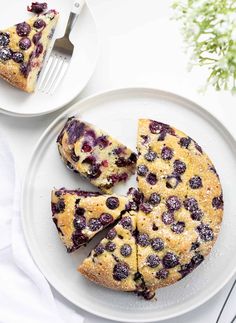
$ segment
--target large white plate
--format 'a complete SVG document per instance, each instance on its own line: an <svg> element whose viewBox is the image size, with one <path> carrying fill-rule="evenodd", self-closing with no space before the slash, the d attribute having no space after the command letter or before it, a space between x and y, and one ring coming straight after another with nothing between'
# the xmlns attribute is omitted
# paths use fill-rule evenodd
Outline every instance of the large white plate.
<svg viewBox="0 0 236 323"><path fill-rule="evenodd" d="M74 53L67 73L63 81L53 95L48 95L41 92L36 92L32 94L25 93L13 87L0 78L0 112L16 116L33 116L45 114L57 110L73 100L83 89L89 80L95 68L98 54L98 41L95 22L91 13L87 6L85 6L74 27L71 34L71 40L75 46ZM6 5L0 13L0 30L25 20L32 16L26 9L30 2L29 0L23 0L19 1L13 0L8 0ZM71 7L73 1L63 0L48 0L48 8L56 8L60 13L60 17L53 40L63 36ZM52 40L51 47L53 42Z"/></svg>
<svg viewBox="0 0 236 323"><path fill-rule="evenodd" d="M78 306L90 312L106 318L128 322L151 322L173 317L189 311L203 303L219 291L228 281L236 271L236 259L234 255L236 242L236 217L235 198L236 162L235 141L229 133L220 122L198 105L182 97L155 89L139 89L126 89L116 90L94 96L77 103L55 120L42 136L34 151L24 184L22 200L22 219L26 239L33 258L49 282L65 297ZM59 158L56 145L56 138L66 119L78 112L83 119L93 123L107 131L135 150L137 120L141 117L154 119L171 124L195 138L209 155L218 170L223 186L225 202L225 211L223 224L220 236L210 256L194 272L184 279L173 285L158 291L158 301L144 301L133 294L117 292L100 287L84 279L76 270L77 266L88 253L97 241L92 242L86 247L71 255L67 254L58 236L51 219L50 204L50 190L54 187L59 187L91 189L90 185L75 174L67 170ZM125 193L130 185L135 185L135 176L125 185L121 185L116 191Z"/></svg>

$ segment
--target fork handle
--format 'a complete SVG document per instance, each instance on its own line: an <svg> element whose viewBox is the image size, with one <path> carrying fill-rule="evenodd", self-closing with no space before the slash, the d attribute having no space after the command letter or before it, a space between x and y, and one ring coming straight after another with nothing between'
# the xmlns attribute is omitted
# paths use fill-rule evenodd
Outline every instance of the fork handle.
<svg viewBox="0 0 236 323"><path fill-rule="evenodd" d="M72 29L75 22L82 10L85 3L85 0L73 0L73 4L72 7L68 21L66 28L65 35L65 36L69 37L69 35Z"/></svg>

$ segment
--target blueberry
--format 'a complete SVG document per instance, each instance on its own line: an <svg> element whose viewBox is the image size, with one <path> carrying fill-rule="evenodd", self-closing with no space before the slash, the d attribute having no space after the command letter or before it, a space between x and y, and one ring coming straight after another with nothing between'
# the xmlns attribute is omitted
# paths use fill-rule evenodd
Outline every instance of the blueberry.
<svg viewBox="0 0 236 323"><path fill-rule="evenodd" d="M52 203L52 212L55 213L60 213L64 212L65 208L65 204L64 200L60 199L59 199L57 203Z"/></svg>
<svg viewBox="0 0 236 323"><path fill-rule="evenodd" d="M202 186L202 181L201 177L197 176L192 177L189 181L189 184L192 189L198 189L202 187L203 185Z"/></svg>
<svg viewBox="0 0 236 323"><path fill-rule="evenodd" d="M151 185L155 185L157 182L157 177L154 173L150 173L148 174L146 179L149 184Z"/></svg>
<svg viewBox="0 0 236 323"><path fill-rule="evenodd" d="M152 210L152 206L148 203L142 203L139 208L140 208L140 210L144 212L146 214L150 213Z"/></svg>
<svg viewBox="0 0 236 323"><path fill-rule="evenodd" d="M90 165L96 164L96 157L92 155L90 155L86 157L82 162L82 163L86 163Z"/></svg>
<svg viewBox="0 0 236 323"><path fill-rule="evenodd" d="M156 121L151 121L149 125L149 130L150 128L151 133L155 134L161 131L163 127L161 126L164 125Z"/></svg>
<svg viewBox="0 0 236 323"><path fill-rule="evenodd" d="M128 264L120 262L119 262L114 266L113 271L113 278L118 281L120 281L127 278L129 275L129 268Z"/></svg>
<svg viewBox="0 0 236 323"><path fill-rule="evenodd" d="M97 231L101 229L102 225L99 219L93 218L91 218L88 223L88 226L90 230L94 232L95 231Z"/></svg>
<svg viewBox="0 0 236 323"><path fill-rule="evenodd" d="M179 271L182 276L182 278L184 277L193 271L204 259L204 257L200 254L197 253L195 256L193 256L190 262L190 263L182 265L181 268L181 270Z"/></svg>
<svg viewBox="0 0 236 323"><path fill-rule="evenodd" d="M113 228L114 229L110 229L107 234L106 237L107 239L112 240L116 237L117 233L115 229Z"/></svg>
<svg viewBox="0 0 236 323"><path fill-rule="evenodd" d="M106 201L106 205L109 209L113 210L119 207L119 199L116 197L110 197L109 198L108 197Z"/></svg>
<svg viewBox="0 0 236 323"><path fill-rule="evenodd" d="M129 244L125 244L120 248L120 252L122 256L127 257L131 255L132 251L132 249L130 245Z"/></svg>
<svg viewBox="0 0 236 323"><path fill-rule="evenodd" d="M76 216L73 222L75 228L79 230L81 230L85 229L86 225L86 220L84 216L80 215L81 216Z"/></svg>
<svg viewBox="0 0 236 323"><path fill-rule="evenodd" d="M41 39L42 35L42 34L43 33L39 32L37 33L33 36L33 40L32 38L34 44L37 45L38 44L40 39Z"/></svg>
<svg viewBox="0 0 236 323"><path fill-rule="evenodd" d="M145 159L150 162L154 161L157 157L157 154L153 151L149 150L144 156Z"/></svg>
<svg viewBox="0 0 236 323"><path fill-rule="evenodd" d="M82 214L82 217L85 213L85 209L80 207L77 207L75 213L77 214L75 215L81 216Z"/></svg>
<svg viewBox="0 0 236 323"><path fill-rule="evenodd" d="M13 52L12 59L17 63L22 63L24 61L24 57L23 53L19 52L15 52L14 54Z"/></svg>
<svg viewBox="0 0 236 323"><path fill-rule="evenodd" d="M150 139L150 137L146 135L141 135L141 138L143 139L142 142L143 146L144 145L148 143Z"/></svg>
<svg viewBox="0 0 236 323"><path fill-rule="evenodd" d="M31 28L29 24L25 22L21 23L20 23L16 25L16 31L18 35L19 36L21 37L28 36L31 30Z"/></svg>
<svg viewBox="0 0 236 323"><path fill-rule="evenodd" d="M46 25L45 21L42 19L38 19L34 22L33 26L38 29L44 28Z"/></svg>
<svg viewBox="0 0 236 323"><path fill-rule="evenodd" d="M191 251L194 250L198 249L200 246L200 244L197 240L196 242L192 242L191 249L190 248Z"/></svg>
<svg viewBox="0 0 236 323"><path fill-rule="evenodd" d="M173 212L169 211L165 212L162 214L162 220L164 224L168 225L174 222L174 216Z"/></svg>
<svg viewBox="0 0 236 323"><path fill-rule="evenodd" d="M95 248L94 250L95 254L95 256L100 255L104 252L105 249L103 245L102 244L98 244Z"/></svg>
<svg viewBox="0 0 236 323"><path fill-rule="evenodd" d="M208 241L212 241L214 239L214 235L213 230L208 226L210 225L204 224L203 223L197 227L197 230L200 236L200 237L202 240L207 242Z"/></svg>
<svg viewBox="0 0 236 323"><path fill-rule="evenodd" d="M32 2L31 7L28 6L27 9L28 11L38 14L42 13L43 11L47 9L47 3L44 3Z"/></svg>
<svg viewBox="0 0 236 323"><path fill-rule="evenodd" d="M152 249L156 251L160 251L164 249L164 243L162 239L160 238L155 238L151 240L151 245Z"/></svg>
<svg viewBox="0 0 236 323"><path fill-rule="evenodd" d="M80 232L78 232L76 231L72 236L72 240L75 246L79 246L85 244L88 240L89 239Z"/></svg>
<svg viewBox="0 0 236 323"><path fill-rule="evenodd" d="M138 234L137 238L137 242L140 246L145 247L149 245L150 243L149 237L148 234L144 233L142 234Z"/></svg>
<svg viewBox="0 0 236 323"><path fill-rule="evenodd" d="M185 223L181 221L178 222L173 224L172 223L171 229L174 233L179 234L183 233L183 232L185 228Z"/></svg>
<svg viewBox="0 0 236 323"><path fill-rule="evenodd" d="M153 223L152 228L153 231L157 231L159 229L158 226L157 227L155 223Z"/></svg>
<svg viewBox="0 0 236 323"><path fill-rule="evenodd" d="M10 41L10 35L7 33L0 32L0 46L4 46L4 47L8 45Z"/></svg>
<svg viewBox="0 0 236 323"><path fill-rule="evenodd" d="M8 48L4 48L0 49L0 58L2 61L6 61L12 58L12 51Z"/></svg>
<svg viewBox="0 0 236 323"><path fill-rule="evenodd" d="M149 203L154 206L156 206L160 203L161 199L160 195L155 192L151 194L149 199Z"/></svg>
<svg viewBox="0 0 236 323"><path fill-rule="evenodd" d="M137 174L140 176L146 176L148 172L148 170L147 166L143 165L139 165L137 168Z"/></svg>
<svg viewBox="0 0 236 323"><path fill-rule="evenodd" d="M156 274L156 278L159 279L166 279L168 277L169 273L169 271L163 268L164 269L159 270Z"/></svg>
<svg viewBox="0 0 236 323"><path fill-rule="evenodd" d="M100 220L103 225L107 225L113 221L113 218L111 214L107 213L103 213L100 217Z"/></svg>
<svg viewBox="0 0 236 323"><path fill-rule="evenodd" d="M43 45L40 43L38 43L36 47L36 52L35 53L36 57L38 57L42 54L43 50Z"/></svg>
<svg viewBox="0 0 236 323"><path fill-rule="evenodd" d="M186 171L186 164L183 162L179 160L175 160L173 165L174 167L174 172L181 175Z"/></svg>
<svg viewBox="0 0 236 323"><path fill-rule="evenodd" d="M191 213L191 217L193 220L200 221L202 218L204 214L203 213L200 209L198 209L192 212Z"/></svg>
<svg viewBox="0 0 236 323"><path fill-rule="evenodd" d="M149 128L151 132L151 133L155 134L159 133L160 134L158 140L164 140L167 133L172 134L170 135L175 135L175 133L173 129L168 125L160 122L154 121L151 120L150 125L149 123Z"/></svg>
<svg viewBox="0 0 236 323"><path fill-rule="evenodd" d="M224 204L223 199L223 195L221 194L220 196L216 197L215 196L212 200L212 204L213 208L218 209L223 209Z"/></svg>
<svg viewBox="0 0 236 323"><path fill-rule="evenodd" d="M148 256L146 260L147 265L152 268L153 268L157 267L160 263L160 260L158 256L154 254L152 254Z"/></svg>
<svg viewBox="0 0 236 323"><path fill-rule="evenodd" d="M180 175L176 174L172 174L172 175L167 176L166 187L170 189L175 189L182 180L181 179Z"/></svg>
<svg viewBox="0 0 236 323"><path fill-rule="evenodd" d="M77 156L75 153L74 149L73 148L71 154L71 158L74 162L78 162L80 158L80 156Z"/></svg>
<svg viewBox="0 0 236 323"><path fill-rule="evenodd" d="M161 156L163 160L171 160L174 154L172 149L168 147L163 147L161 152Z"/></svg>
<svg viewBox="0 0 236 323"><path fill-rule="evenodd" d="M25 37L26 38L22 38L19 42L19 46L22 50L26 50L30 48L31 46L31 40L29 38Z"/></svg>
<svg viewBox="0 0 236 323"><path fill-rule="evenodd" d="M188 149L189 146L191 142L191 138L187 137L182 137L179 142L180 146L184 148Z"/></svg>
<svg viewBox="0 0 236 323"><path fill-rule="evenodd" d="M137 155L135 153L131 153L127 160L127 164L128 166L131 165L136 164L137 160Z"/></svg>
<svg viewBox="0 0 236 323"><path fill-rule="evenodd" d="M24 76L25 77L27 78L29 74L31 69L30 65L26 63L22 63L20 66L20 70L21 72Z"/></svg>
<svg viewBox="0 0 236 323"><path fill-rule="evenodd" d="M173 268L179 264L179 258L174 254L170 252L167 252L165 256L164 255L162 262L163 260L163 266L167 269Z"/></svg>
<svg viewBox="0 0 236 323"><path fill-rule="evenodd" d="M69 120L67 122L68 124L67 128L68 138L68 142L70 145L73 144L83 135L85 126L84 123L80 123L78 120L74 120L74 119L70 122L68 122Z"/></svg>
<svg viewBox="0 0 236 323"><path fill-rule="evenodd" d="M140 204L143 200L144 196L143 197L143 193L142 193L137 189L132 187L130 188L129 189L127 193L127 195L131 195L133 200L136 204Z"/></svg>
<svg viewBox="0 0 236 323"><path fill-rule="evenodd" d="M166 201L166 205L169 210L172 211L176 211L180 209L181 207L181 203L177 196L170 196Z"/></svg>
<svg viewBox="0 0 236 323"><path fill-rule="evenodd" d="M202 154L203 152L201 146L194 141L195 148Z"/></svg>
<svg viewBox="0 0 236 323"><path fill-rule="evenodd" d="M109 139L108 141L107 136L103 136L105 135L98 137L96 140L96 145L97 145L102 149L106 148L109 144Z"/></svg>
<svg viewBox="0 0 236 323"><path fill-rule="evenodd" d="M123 158L125 157L120 156L120 158L119 156L115 163L118 167L126 167L127 165L127 159Z"/></svg>
<svg viewBox="0 0 236 323"><path fill-rule="evenodd" d="M120 222L120 223L124 229L131 230L132 230L132 221L130 217L128 216L126 216L122 218Z"/></svg>
<svg viewBox="0 0 236 323"><path fill-rule="evenodd" d="M110 252L113 252L116 248L116 244L111 241L108 241L105 247L106 250Z"/></svg>
<svg viewBox="0 0 236 323"><path fill-rule="evenodd" d="M90 179L94 179L98 178L101 174L102 173L100 169L100 165L98 164L94 164L93 166L92 164L89 170L87 175Z"/></svg>
<svg viewBox="0 0 236 323"><path fill-rule="evenodd" d="M124 152L125 148L123 147L117 147L119 148L115 148L113 151L113 152L115 155L119 155Z"/></svg>
<svg viewBox="0 0 236 323"><path fill-rule="evenodd" d="M193 212L197 210L198 208L198 204L196 199L194 198L186 198L183 203L184 206L186 210L191 211L189 212Z"/></svg>

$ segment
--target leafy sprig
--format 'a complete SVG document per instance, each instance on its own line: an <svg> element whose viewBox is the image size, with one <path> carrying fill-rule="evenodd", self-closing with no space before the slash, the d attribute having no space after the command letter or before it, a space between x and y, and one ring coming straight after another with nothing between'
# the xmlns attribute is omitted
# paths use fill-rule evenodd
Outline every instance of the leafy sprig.
<svg viewBox="0 0 236 323"><path fill-rule="evenodd" d="M208 83L212 84L217 90L226 89L236 93L236 0L175 0L172 7L175 9L175 19L182 21L182 31L188 48L191 53L191 64L203 66L207 66L209 71Z"/></svg>

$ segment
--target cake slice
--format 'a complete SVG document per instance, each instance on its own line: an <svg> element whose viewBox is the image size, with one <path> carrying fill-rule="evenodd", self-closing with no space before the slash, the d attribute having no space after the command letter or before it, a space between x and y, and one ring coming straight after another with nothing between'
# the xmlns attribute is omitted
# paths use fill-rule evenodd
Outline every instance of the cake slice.
<svg viewBox="0 0 236 323"><path fill-rule="evenodd" d="M52 216L60 237L68 252L73 252L89 241L100 231L121 217L122 213L126 212L126 210L136 209L137 207L135 201L137 197L137 193L130 192L129 196L105 195L100 195L100 193L79 191L75 190L67 190L63 188L61 189L52 191L51 201L52 209Z"/></svg>
<svg viewBox="0 0 236 323"><path fill-rule="evenodd" d="M136 230L136 213L133 211L125 213L116 226L109 230L105 238L101 240L99 244L95 248L79 267L78 271L87 278L92 281L105 287L122 291L136 291L137 264L136 243L134 234Z"/></svg>
<svg viewBox="0 0 236 323"><path fill-rule="evenodd" d="M119 182L127 180L135 171L136 162L137 158L136 154L124 145L103 131L88 123L73 117L68 119L57 140L59 152L63 160L69 168L85 177L94 185L106 193L110 193L113 186Z"/></svg>
<svg viewBox="0 0 236 323"><path fill-rule="evenodd" d="M54 32L59 15L55 10L50 10L43 14L36 15L30 19L1 31L0 32L0 76L12 85L26 92L33 92L35 88L38 77L41 70L46 51Z"/></svg>
<svg viewBox="0 0 236 323"><path fill-rule="evenodd" d="M219 234L223 213L223 201L222 190L218 174L209 158L195 141L182 132L168 125L152 120L143 119L139 121L138 138L137 146L139 155L137 166L138 186L144 195L144 203L140 205L137 222L138 235L137 239L138 247L138 269L144 280L147 288L151 291L174 283L193 271L205 258L211 250Z"/></svg>

